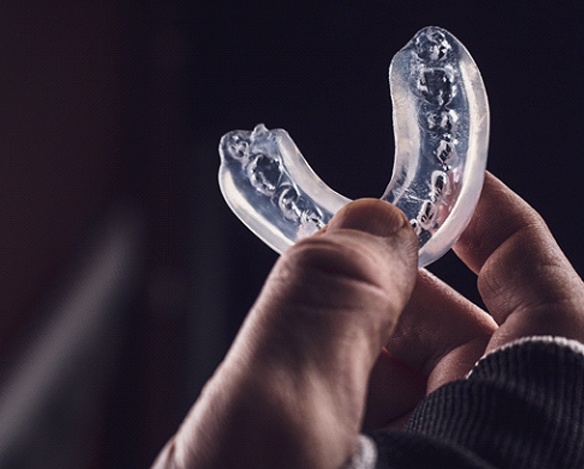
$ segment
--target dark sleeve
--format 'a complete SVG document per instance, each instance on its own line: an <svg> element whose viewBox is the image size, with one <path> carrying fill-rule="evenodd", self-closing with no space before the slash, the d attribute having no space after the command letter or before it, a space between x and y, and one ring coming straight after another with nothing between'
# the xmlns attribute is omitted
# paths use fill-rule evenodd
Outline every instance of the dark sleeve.
<svg viewBox="0 0 584 469"><path fill-rule="evenodd" d="M500 350L482 359L467 379L450 383L432 393L416 409L404 431L400 432L383 431L370 434L378 448L377 468L418 467L487 468L519 467L534 468L569 468L584 467L584 354L564 339L556 340L528 340Z"/></svg>

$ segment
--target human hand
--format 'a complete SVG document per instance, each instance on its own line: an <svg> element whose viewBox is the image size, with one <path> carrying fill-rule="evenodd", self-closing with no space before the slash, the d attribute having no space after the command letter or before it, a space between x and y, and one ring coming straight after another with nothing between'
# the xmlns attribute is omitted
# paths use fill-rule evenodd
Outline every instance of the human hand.
<svg viewBox="0 0 584 469"><path fill-rule="evenodd" d="M361 200L344 207L321 232L296 244L279 259L225 359L209 382L181 428L160 456L155 467L332 467L339 467L352 456L363 417L369 373L382 347L388 340L414 285L417 269L417 238L404 215L390 204L377 200Z"/></svg>
<svg viewBox="0 0 584 469"><path fill-rule="evenodd" d="M483 354L519 338L540 335L553 335L584 341L584 287L581 280L561 251L539 214L495 177L488 173L481 198L470 224L454 247L454 251L478 277L479 292L490 314L486 313L426 271L420 270L415 289L385 350L381 355L372 373L366 425L371 428L389 426L398 429L421 398L446 383L464 377Z"/></svg>
<svg viewBox="0 0 584 469"><path fill-rule="evenodd" d="M366 427L399 426L423 396L445 383L463 377L484 352L520 337L544 334L560 335L582 340L584 328L577 307L583 296L582 283L551 237L541 218L524 202L490 174L473 220L455 247L456 254L479 276L479 289L492 317L423 269L416 274L416 241L404 218L397 211L380 201L359 201L347 207L332 220L327 231L298 244L279 260L232 348L180 430L160 458L161 466L167 457L181 467L338 467L350 458L364 414ZM401 315L416 277L414 294Z"/></svg>

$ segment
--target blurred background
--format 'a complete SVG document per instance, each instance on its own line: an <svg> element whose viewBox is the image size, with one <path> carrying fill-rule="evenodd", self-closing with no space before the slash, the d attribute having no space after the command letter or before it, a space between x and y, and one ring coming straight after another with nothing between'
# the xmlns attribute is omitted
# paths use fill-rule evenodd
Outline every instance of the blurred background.
<svg viewBox="0 0 584 469"><path fill-rule="evenodd" d="M287 129L316 172L332 187L350 198L381 195L390 177L394 152L387 74L390 59L420 28L432 24L447 28L468 47L481 70L491 99L490 169L541 212L579 273L584 273L583 159L584 99L582 52L584 45L581 8L575 3L380 1L143 1L133 0L29 1L3 0L0 11L0 468L147 467L178 425L225 352L277 255L243 227L223 202L216 180L219 137L232 129L251 129L258 123ZM479 302L474 279L451 253L430 268L470 298Z"/></svg>

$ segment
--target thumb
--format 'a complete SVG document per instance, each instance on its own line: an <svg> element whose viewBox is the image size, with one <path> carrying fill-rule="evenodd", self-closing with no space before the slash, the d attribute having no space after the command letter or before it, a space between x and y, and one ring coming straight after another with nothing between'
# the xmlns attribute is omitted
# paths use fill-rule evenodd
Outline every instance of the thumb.
<svg viewBox="0 0 584 469"><path fill-rule="evenodd" d="M272 357L299 364L311 363L329 368L334 358L342 361L363 351L363 357L372 366L381 348L387 341L412 291L416 279L418 241L406 218L400 210L386 202L375 199L360 199L342 208L323 231L298 243L285 252L273 269L249 317L256 339L263 337Z"/></svg>
<svg viewBox="0 0 584 469"><path fill-rule="evenodd" d="M198 467L285 467L339 467L351 457L363 416L369 375L378 354L390 335L411 293L416 278L418 240L404 215L390 204L377 200L359 200L341 209L325 229L291 247L277 262L227 356L208 384L177 434L160 457L161 464L172 459Z"/></svg>

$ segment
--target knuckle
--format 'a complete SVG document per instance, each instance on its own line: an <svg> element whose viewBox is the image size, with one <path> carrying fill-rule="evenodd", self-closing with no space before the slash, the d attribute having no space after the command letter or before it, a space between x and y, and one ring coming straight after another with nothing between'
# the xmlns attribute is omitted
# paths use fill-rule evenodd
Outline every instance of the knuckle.
<svg viewBox="0 0 584 469"><path fill-rule="evenodd" d="M318 236L304 239L285 252L278 267L276 281L299 302L340 307L354 310L366 307L373 307L380 310L400 310L405 304L415 280L416 262L412 259L410 273L408 269L410 265L400 261L401 256L382 254L389 248L373 246L370 243L383 242L381 239L363 238L352 232L349 236Z"/></svg>
<svg viewBox="0 0 584 469"><path fill-rule="evenodd" d="M288 298L299 305L338 307L358 310L364 303L386 302L387 292L376 277L375 259L365 249L358 246L350 246L333 239L321 237L313 237L301 241L284 253L279 262L274 280L280 284L280 290L289 293Z"/></svg>
<svg viewBox="0 0 584 469"><path fill-rule="evenodd" d="M341 242L333 237L311 237L301 241L285 252L282 258L282 262L287 268L303 278L314 278L322 275L368 283L374 283L376 274L378 270L377 262L371 252L356 243Z"/></svg>

